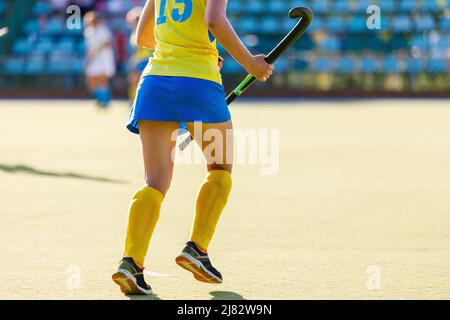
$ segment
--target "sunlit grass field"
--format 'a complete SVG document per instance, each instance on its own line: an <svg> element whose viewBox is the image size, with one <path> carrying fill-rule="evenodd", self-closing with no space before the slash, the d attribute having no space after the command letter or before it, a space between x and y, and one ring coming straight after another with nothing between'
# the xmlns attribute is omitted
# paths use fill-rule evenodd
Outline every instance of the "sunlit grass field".
<svg viewBox="0 0 450 320"><path fill-rule="evenodd" d="M234 188L209 251L212 261L224 276L224 284L218 286L202 284L176 265L174 260L189 235L196 191L205 174L204 164L177 164L172 186L165 200L146 263L147 279L156 294L149 299L412 299L450 298L450 101L431 100L273 101L239 102L232 107L235 127L241 129L279 129L279 171L272 175L261 175L261 164L237 164L233 172ZM115 102L109 111L98 111L90 101L0 101L0 299L134 299L122 295L110 278L121 258L129 198L142 183L143 172L139 138L125 130L129 107L125 102Z"/></svg>

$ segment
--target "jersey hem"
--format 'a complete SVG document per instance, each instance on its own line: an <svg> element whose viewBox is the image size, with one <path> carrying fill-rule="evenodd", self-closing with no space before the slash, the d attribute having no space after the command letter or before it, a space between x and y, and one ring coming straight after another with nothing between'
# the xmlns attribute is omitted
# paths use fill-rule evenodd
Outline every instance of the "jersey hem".
<svg viewBox="0 0 450 320"><path fill-rule="evenodd" d="M209 77L201 75L195 74L186 73L178 72L165 72L149 71L151 72L146 72L143 76L151 75L162 76L172 76L187 77L211 81L219 84L223 86L221 77L219 80L215 77Z"/></svg>

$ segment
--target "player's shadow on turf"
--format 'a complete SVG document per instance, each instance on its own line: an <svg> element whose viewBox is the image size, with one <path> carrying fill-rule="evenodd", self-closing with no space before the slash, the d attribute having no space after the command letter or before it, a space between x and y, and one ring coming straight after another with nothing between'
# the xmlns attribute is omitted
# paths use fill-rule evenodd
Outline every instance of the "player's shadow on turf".
<svg viewBox="0 0 450 320"><path fill-rule="evenodd" d="M245 298L241 295L234 292L226 291L211 291L210 294L212 296L211 300L245 300Z"/></svg>
<svg viewBox="0 0 450 320"><path fill-rule="evenodd" d="M98 177L81 174L77 173L69 172L55 172L36 169L32 167L24 165L4 165L0 164L0 170L9 173L24 173L36 175L52 177L61 178L69 178L101 182L116 183L126 183L126 181L116 180L103 177Z"/></svg>
<svg viewBox="0 0 450 320"><path fill-rule="evenodd" d="M131 300L163 300L160 298L155 294L151 295L125 295Z"/></svg>

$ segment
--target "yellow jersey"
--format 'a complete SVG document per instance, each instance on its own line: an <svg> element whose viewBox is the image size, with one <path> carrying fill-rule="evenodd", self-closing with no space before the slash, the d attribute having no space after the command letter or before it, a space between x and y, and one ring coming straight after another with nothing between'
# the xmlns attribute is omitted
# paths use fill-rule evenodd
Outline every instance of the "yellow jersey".
<svg viewBox="0 0 450 320"><path fill-rule="evenodd" d="M218 51L216 45L216 41L208 29L205 19L206 0L155 0L155 23L154 34L156 42L154 54L149 63L144 71L144 75L180 76L198 78L213 81L221 84L222 81L218 65Z"/></svg>

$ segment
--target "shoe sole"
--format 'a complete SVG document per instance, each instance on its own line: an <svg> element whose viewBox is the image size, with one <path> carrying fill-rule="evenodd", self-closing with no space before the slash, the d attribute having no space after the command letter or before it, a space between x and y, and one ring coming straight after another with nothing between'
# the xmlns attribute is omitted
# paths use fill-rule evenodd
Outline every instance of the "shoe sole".
<svg viewBox="0 0 450 320"><path fill-rule="evenodd" d="M126 270L119 270L119 271L113 274L112 276L112 280L119 286L122 293L132 295L151 295L153 294L152 290L146 290L139 287L134 279L134 277Z"/></svg>
<svg viewBox="0 0 450 320"><path fill-rule="evenodd" d="M175 259L176 263L181 267L186 270L192 273L195 279L201 282L213 284L221 284L222 280L216 277L203 267L201 263L190 256L186 254L182 253Z"/></svg>

